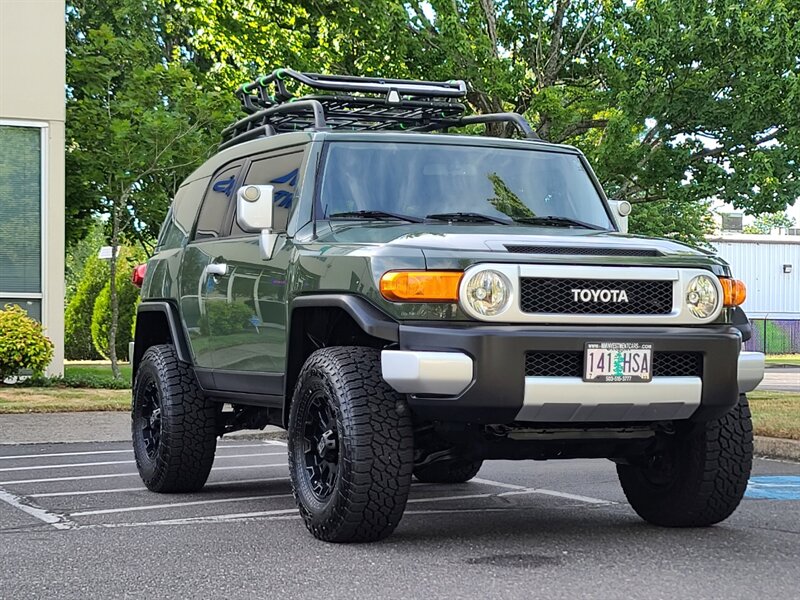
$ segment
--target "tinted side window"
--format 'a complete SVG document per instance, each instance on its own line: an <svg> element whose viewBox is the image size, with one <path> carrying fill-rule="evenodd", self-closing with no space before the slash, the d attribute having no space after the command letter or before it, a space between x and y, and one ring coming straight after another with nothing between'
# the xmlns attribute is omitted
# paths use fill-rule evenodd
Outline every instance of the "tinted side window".
<svg viewBox="0 0 800 600"><path fill-rule="evenodd" d="M250 165L243 185L274 185L274 193L273 200L275 209L274 213L273 229L278 232L285 231L297 189L299 173L303 158L303 151L256 159ZM232 230L232 235L245 235L234 219Z"/></svg>
<svg viewBox="0 0 800 600"><path fill-rule="evenodd" d="M234 201L236 193L236 182L241 169L241 164L225 168L213 177L203 202L195 234L195 239L200 240L220 237L224 226L230 205Z"/></svg>
<svg viewBox="0 0 800 600"><path fill-rule="evenodd" d="M183 185L177 191L159 236L157 251L174 248L181 247L185 244L191 231L203 194L210 178L203 178Z"/></svg>

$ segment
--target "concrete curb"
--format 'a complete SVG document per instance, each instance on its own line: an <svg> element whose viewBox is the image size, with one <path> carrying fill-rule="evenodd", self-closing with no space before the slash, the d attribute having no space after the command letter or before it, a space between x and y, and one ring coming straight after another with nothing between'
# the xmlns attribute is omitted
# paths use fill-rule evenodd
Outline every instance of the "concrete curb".
<svg viewBox="0 0 800 600"><path fill-rule="evenodd" d="M762 436L754 436L754 451L757 456L762 457L800 462L800 441Z"/></svg>

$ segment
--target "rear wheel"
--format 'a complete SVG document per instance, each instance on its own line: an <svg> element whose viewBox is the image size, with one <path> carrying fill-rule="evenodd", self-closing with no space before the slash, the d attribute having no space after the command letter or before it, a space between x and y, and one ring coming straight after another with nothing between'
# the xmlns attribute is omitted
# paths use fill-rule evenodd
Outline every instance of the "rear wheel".
<svg viewBox="0 0 800 600"><path fill-rule="evenodd" d="M132 435L135 459L140 476L148 489L158 492L188 492L200 490L206 482L214 460L216 446L218 405L205 398L190 366L179 361L173 345L157 345L148 349L143 357L135 377L132 401Z"/></svg>
<svg viewBox="0 0 800 600"><path fill-rule="evenodd" d="M690 429L676 433L664 446L663 450L647 457L641 465L618 465L617 470L624 493L634 510L645 520L653 524L670 527L697 527L713 525L729 517L738 506L745 492L752 464L753 438L750 410L745 395L740 395L738 403L729 413L719 420L695 425Z"/></svg>
<svg viewBox="0 0 800 600"><path fill-rule="evenodd" d="M475 477L478 473L483 464L482 460L453 459L441 461L414 468L414 476L420 481L426 483L463 483L468 481Z"/></svg>
<svg viewBox="0 0 800 600"><path fill-rule="evenodd" d="M413 433L409 413L403 397L386 384L381 375L379 350L358 347L332 347L316 351L307 360L299 376L290 411L288 449L290 474L297 503L306 526L315 537L329 542L364 542L382 539L393 531L402 517L410 488L413 460Z"/></svg>

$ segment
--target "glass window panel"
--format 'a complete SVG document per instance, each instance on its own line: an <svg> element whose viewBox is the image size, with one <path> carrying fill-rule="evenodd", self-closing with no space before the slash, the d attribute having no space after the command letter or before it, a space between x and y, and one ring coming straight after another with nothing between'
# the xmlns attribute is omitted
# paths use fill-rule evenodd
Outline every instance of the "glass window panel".
<svg viewBox="0 0 800 600"><path fill-rule="evenodd" d="M0 125L0 293L41 293L41 134L39 128Z"/></svg>
<svg viewBox="0 0 800 600"><path fill-rule="evenodd" d="M28 316L40 322L41 322L41 301L37 299L5 299L0 296L0 309L2 309L8 304L17 305L27 312ZM46 330L44 335L47 335Z"/></svg>

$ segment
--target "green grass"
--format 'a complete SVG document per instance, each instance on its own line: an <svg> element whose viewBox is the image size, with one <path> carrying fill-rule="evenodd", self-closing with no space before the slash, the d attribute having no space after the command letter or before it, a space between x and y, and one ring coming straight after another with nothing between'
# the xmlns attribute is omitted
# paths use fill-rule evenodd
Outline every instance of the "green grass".
<svg viewBox="0 0 800 600"><path fill-rule="evenodd" d="M767 364L772 365L783 365L800 366L800 354L784 354L780 355L767 355L766 360Z"/></svg>
<svg viewBox="0 0 800 600"><path fill-rule="evenodd" d="M11 386L0 386L0 414L29 413L71 412L84 411L130 411L131 396L129 390L55 388L31 388Z"/></svg>
<svg viewBox="0 0 800 600"><path fill-rule="evenodd" d="M110 362L78 361L65 363L64 372L65 378L85 378L94 377L111 379L113 376ZM130 363L119 363L120 373L122 379L129 382L131 380L132 370Z"/></svg>
<svg viewBox="0 0 800 600"><path fill-rule="evenodd" d="M800 393L772 391L756 391L748 394L756 434L771 437L800 440Z"/></svg>

